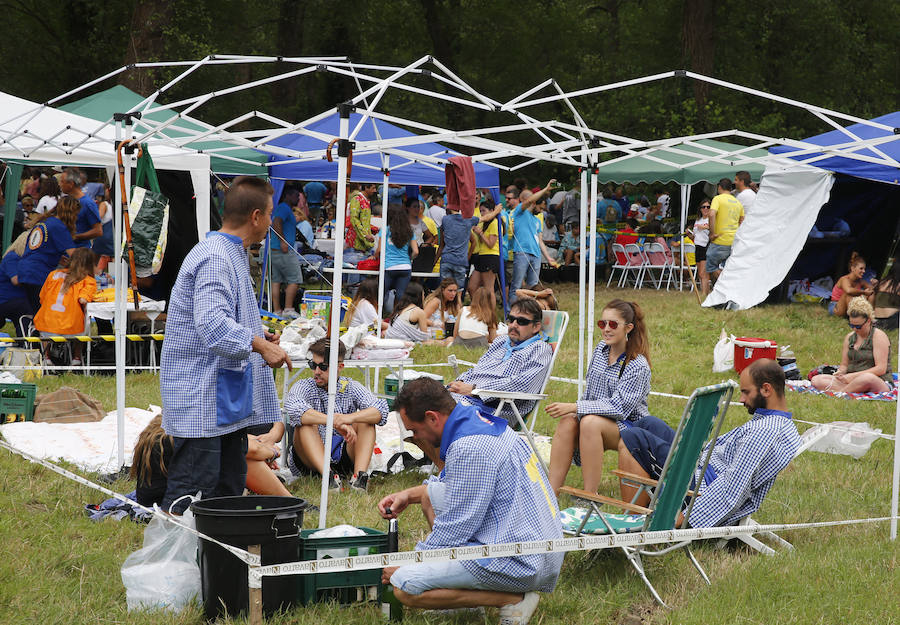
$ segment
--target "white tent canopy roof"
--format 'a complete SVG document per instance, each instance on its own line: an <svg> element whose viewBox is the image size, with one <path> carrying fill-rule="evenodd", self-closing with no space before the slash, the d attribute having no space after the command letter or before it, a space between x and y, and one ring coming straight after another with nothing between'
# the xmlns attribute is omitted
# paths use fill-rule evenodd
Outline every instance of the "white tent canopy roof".
<svg viewBox="0 0 900 625"><path fill-rule="evenodd" d="M83 117L0 92L0 160L41 163L53 163L103 167L115 164L115 129L111 126ZM209 171L209 156L192 151L164 144L155 138L149 138L151 152L157 169Z"/></svg>

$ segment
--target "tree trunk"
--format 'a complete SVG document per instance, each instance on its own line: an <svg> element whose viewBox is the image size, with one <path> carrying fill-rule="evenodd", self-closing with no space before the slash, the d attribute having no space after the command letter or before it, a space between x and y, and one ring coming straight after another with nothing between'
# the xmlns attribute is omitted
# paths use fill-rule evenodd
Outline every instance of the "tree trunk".
<svg viewBox="0 0 900 625"><path fill-rule="evenodd" d="M276 47L275 54L286 57L301 56L303 49L303 25L307 3L299 0L283 0L279 8L276 29ZM271 85L270 89L272 100L277 108L283 110L296 111L298 103L298 89L299 79L279 81ZM278 68L282 71L287 71L295 66L285 66Z"/></svg>
<svg viewBox="0 0 900 625"><path fill-rule="evenodd" d="M689 69L705 75L711 75L713 70L714 52L714 8L711 0L685 0L683 12L682 35L683 55ZM709 91L708 83L697 81L693 82L694 95L699 115L702 121Z"/></svg>
<svg viewBox="0 0 900 625"><path fill-rule="evenodd" d="M124 61L125 65L141 62L160 60L164 57L165 45L163 27L172 17L172 4L165 2L158 2L151 0L137 0L131 18L129 42ZM144 96L149 95L156 87L156 72L152 70L134 69L121 73L118 83Z"/></svg>

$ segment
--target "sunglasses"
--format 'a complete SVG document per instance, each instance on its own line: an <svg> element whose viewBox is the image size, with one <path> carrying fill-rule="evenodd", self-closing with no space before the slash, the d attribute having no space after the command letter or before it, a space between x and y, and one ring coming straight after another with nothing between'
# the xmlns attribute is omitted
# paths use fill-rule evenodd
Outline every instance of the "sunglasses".
<svg viewBox="0 0 900 625"><path fill-rule="evenodd" d="M510 324L515 323L521 326L531 324L538 323L538 321L529 318L510 315L507 318L507 323Z"/></svg>
<svg viewBox="0 0 900 625"><path fill-rule="evenodd" d="M598 327L602 330L602 329L606 329L607 325L608 325L610 329L615 330L619 327L619 322L612 320L607 321L602 319L597 322Z"/></svg>
<svg viewBox="0 0 900 625"><path fill-rule="evenodd" d="M700 207L701 209L706 208L710 208L710 205L708 204L704 204L706 205L700 205Z"/></svg>
<svg viewBox="0 0 900 625"><path fill-rule="evenodd" d="M850 328L857 330L863 328L869 320L868 319L861 324L852 324L854 323L848 321L848 324Z"/></svg>
<svg viewBox="0 0 900 625"><path fill-rule="evenodd" d="M329 370L329 363L326 361L321 363L317 363L313 360L309 360L308 365L311 370L319 369L326 372Z"/></svg>

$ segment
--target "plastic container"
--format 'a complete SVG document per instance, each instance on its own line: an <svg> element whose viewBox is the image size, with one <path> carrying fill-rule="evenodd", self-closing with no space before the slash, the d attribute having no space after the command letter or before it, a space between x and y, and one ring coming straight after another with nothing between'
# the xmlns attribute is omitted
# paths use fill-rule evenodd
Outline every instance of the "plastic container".
<svg viewBox="0 0 900 625"><path fill-rule="evenodd" d="M393 409L393 403L399 391L399 382L396 374L392 374L385 375L384 384L384 393L389 409ZM417 371L407 368L404 372L404 381L408 381L422 377L429 377L438 381L444 384L444 378L438 374Z"/></svg>
<svg viewBox="0 0 900 625"><path fill-rule="evenodd" d="M381 596L381 569L372 569L346 572L320 573L298 576L301 580L301 601L303 605L324 600L336 599L341 603L346 603L361 594L340 592L341 589L352 589L364 587L377 587L377 596ZM302 530L300 534L300 548L302 560L318 559L318 554L347 550L348 555L362 555L387 552L388 534L371 528L361 527L367 536L356 536L333 538L309 538L310 534L319 530L313 529Z"/></svg>
<svg viewBox="0 0 900 625"><path fill-rule="evenodd" d="M25 421L32 421L36 394L36 385L28 383L20 384L0 384L0 422Z"/></svg>
<svg viewBox="0 0 900 625"><path fill-rule="evenodd" d="M199 500L190 505L195 516L197 530L225 543L245 549L251 545L261 545L261 565L285 563L299 560L299 536L306 502L299 498L279 496L236 496ZM248 573L247 565L218 545L201 539L199 543L198 558L200 565L204 611L210 621L226 614L235 615L247 611L249 606ZM287 609L298 602L303 576L263 577L262 587L263 613L270 616L280 609Z"/></svg>
<svg viewBox="0 0 900 625"><path fill-rule="evenodd" d="M303 294L301 306L301 311L305 310L305 314L308 318L321 317L328 320L330 316L330 309L332 298L331 293L327 291L307 291ZM341 322L344 318L344 315L352 300L346 296L342 296L341 307Z"/></svg>
<svg viewBox="0 0 900 625"><path fill-rule="evenodd" d="M766 339L747 337L740 337L735 339L734 344L734 368L739 373L751 363L757 360L764 359L776 359L777 343Z"/></svg>

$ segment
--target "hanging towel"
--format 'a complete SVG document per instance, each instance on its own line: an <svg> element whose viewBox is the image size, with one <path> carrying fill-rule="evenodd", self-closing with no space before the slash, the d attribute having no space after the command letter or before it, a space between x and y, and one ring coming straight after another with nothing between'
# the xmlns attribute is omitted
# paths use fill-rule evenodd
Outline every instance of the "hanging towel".
<svg viewBox="0 0 900 625"><path fill-rule="evenodd" d="M474 215L474 207L476 186L474 168L470 157L462 156L456 156L449 158L445 170L447 205L448 209L460 211L463 218L468 219Z"/></svg>

